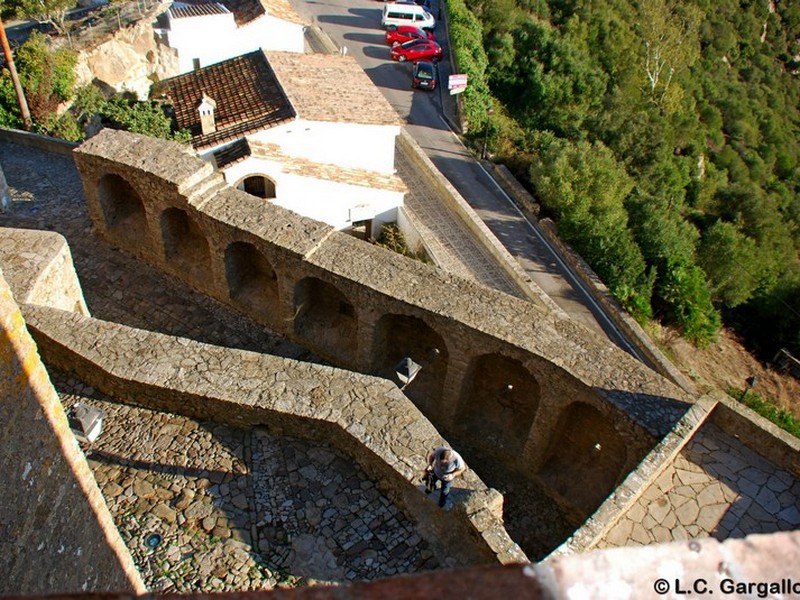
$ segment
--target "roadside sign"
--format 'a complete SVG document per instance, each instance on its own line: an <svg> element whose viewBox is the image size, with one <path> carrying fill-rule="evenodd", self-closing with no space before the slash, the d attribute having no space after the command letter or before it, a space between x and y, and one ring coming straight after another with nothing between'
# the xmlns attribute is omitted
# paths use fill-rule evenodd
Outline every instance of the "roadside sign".
<svg viewBox="0 0 800 600"><path fill-rule="evenodd" d="M451 74L448 79L448 87L451 95L459 93L464 91L467 85L467 74Z"/></svg>

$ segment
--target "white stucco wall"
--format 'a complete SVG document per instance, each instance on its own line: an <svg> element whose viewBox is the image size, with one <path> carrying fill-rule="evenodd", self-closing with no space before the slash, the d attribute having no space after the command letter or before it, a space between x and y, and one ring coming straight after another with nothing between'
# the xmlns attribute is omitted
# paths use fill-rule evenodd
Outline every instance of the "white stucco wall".
<svg viewBox="0 0 800 600"><path fill-rule="evenodd" d="M194 70L193 59L199 59L201 68L216 63L260 49L304 52L303 26L265 15L237 29L232 13L218 15L209 15L176 19L169 19L169 28L165 31L169 46L178 51L181 74Z"/></svg>
<svg viewBox="0 0 800 600"><path fill-rule="evenodd" d="M278 145L285 154L310 160L321 163L333 164L346 168L364 169L386 174L394 173L395 138L400 132L400 126L370 125L350 123L310 121L297 119L291 123L276 127L248 136L255 140Z"/></svg>
<svg viewBox="0 0 800 600"><path fill-rule="evenodd" d="M169 27L166 31L168 45L178 51L180 73L185 73L193 70L193 59L199 59L201 68L236 55L229 55L228 40L234 39L237 30L233 13L215 15L207 15L199 17L181 18L176 19L168 18Z"/></svg>
<svg viewBox="0 0 800 600"><path fill-rule="evenodd" d="M377 189L284 173L280 163L251 157L233 165L223 172L229 184L236 185L246 177L257 174L269 176L276 184L276 198L269 201L303 215L329 224L338 229L346 229L352 226L353 220L374 219L373 231L378 232L381 223L395 221L397 216L397 208L403 204L403 193L394 191Z"/></svg>

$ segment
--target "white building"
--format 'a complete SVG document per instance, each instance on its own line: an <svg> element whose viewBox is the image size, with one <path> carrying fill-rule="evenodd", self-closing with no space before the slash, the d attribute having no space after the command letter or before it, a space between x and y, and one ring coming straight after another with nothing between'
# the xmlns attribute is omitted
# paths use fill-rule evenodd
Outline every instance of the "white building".
<svg viewBox="0 0 800 600"><path fill-rule="evenodd" d="M344 230L363 227L366 235L376 234L380 223L397 221L397 209L402 206L405 187L394 169L395 139L403 122L352 57L270 51L256 51L160 82L153 92L173 105L179 126L191 130L193 146L202 157L213 160L230 184L269 201Z"/></svg>
<svg viewBox="0 0 800 600"><path fill-rule="evenodd" d="M304 27L302 21L287 0L221 0L217 2L186 0L173 2L167 12L160 16L158 32L167 45L178 52L180 74L262 48L295 52L304 52Z"/></svg>

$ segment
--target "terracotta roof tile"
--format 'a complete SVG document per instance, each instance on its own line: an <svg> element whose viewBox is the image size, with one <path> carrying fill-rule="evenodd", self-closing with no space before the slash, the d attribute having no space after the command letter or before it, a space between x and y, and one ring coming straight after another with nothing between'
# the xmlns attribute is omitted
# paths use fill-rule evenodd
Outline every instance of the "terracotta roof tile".
<svg viewBox="0 0 800 600"><path fill-rule="evenodd" d="M261 0L262 4L266 10L267 14L271 15L277 18L297 24L301 25L305 24L301 17L295 10L288 0Z"/></svg>
<svg viewBox="0 0 800 600"><path fill-rule="evenodd" d="M215 151L212 153L215 160L216 165L218 169L222 169L242 161L251 155L251 150L246 138L243 138L231 144Z"/></svg>
<svg viewBox="0 0 800 600"><path fill-rule="evenodd" d="M267 59L300 118L311 120L386 125L403 125L400 117L354 59L348 56L266 51Z"/></svg>
<svg viewBox="0 0 800 600"><path fill-rule="evenodd" d="M170 16L173 18L185 18L205 16L210 15L227 14L230 12L226 7L219 3L203 3L181 4L175 3L169 9Z"/></svg>
<svg viewBox="0 0 800 600"><path fill-rule="evenodd" d="M277 145L249 140L249 146L252 156L269 160L280 162L284 173L304 176L346 184L405 193L407 189L400 176L361 169L344 168L337 165L316 162L287 155L283 153Z"/></svg>
<svg viewBox="0 0 800 600"><path fill-rule="evenodd" d="M153 97L166 99L174 108L178 127L188 129L192 136L192 144L196 150L218 145L256 131L266 129L293 119L296 113L262 52L257 51L162 81L154 86ZM217 106L215 113L216 132L202 135L199 115L195 108L204 93L213 99Z"/></svg>
<svg viewBox="0 0 800 600"><path fill-rule="evenodd" d="M219 0L219 4L221 4L234 14L234 20L239 27L268 14L280 19L297 24L304 24L302 19L290 4L289 0ZM191 4L195 6L210 4L208 0L181 0L181 4Z"/></svg>

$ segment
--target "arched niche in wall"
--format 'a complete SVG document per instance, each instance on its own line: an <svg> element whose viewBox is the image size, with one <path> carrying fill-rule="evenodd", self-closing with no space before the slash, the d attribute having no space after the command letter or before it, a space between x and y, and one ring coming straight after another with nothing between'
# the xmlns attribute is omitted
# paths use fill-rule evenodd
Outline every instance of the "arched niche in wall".
<svg viewBox="0 0 800 600"><path fill-rule="evenodd" d="M548 445L545 461L538 474L542 481L561 496L585 518L591 514L613 490L623 475L622 470L628 457L624 439L616 429L611 419L592 406L582 402L573 402L562 411Z"/></svg>
<svg viewBox="0 0 800 600"><path fill-rule="evenodd" d="M540 387L537 380L519 360L494 353L475 357L470 361L462 389L457 422L478 444L489 443L492 449L511 454L520 452L526 443L540 400Z"/></svg>
<svg viewBox="0 0 800 600"><path fill-rule="evenodd" d="M357 322L354 306L344 294L332 284L314 277L306 277L296 284L294 294L294 331L309 347L341 364L352 364L355 354L356 346Z"/></svg>
<svg viewBox="0 0 800 600"><path fill-rule="evenodd" d="M210 254L208 242L198 226L185 210L177 208L168 208L161 213L160 222L166 261L195 278L204 280L208 278L210 263Z"/></svg>
<svg viewBox="0 0 800 600"><path fill-rule="evenodd" d="M277 314L278 308L278 293L277 276L269 261L254 245L246 242L234 242L227 247L225 253L225 267L226 279L231 300L255 312L270 316Z"/></svg>
<svg viewBox="0 0 800 600"><path fill-rule="evenodd" d="M264 199L272 199L276 198L276 186L274 181L270 178L264 175L251 175L243 179L236 187L240 190L244 191L249 194Z"/></svg>
<svg viewBox="0 0 800 600"><path fill-rule="evenodd" d="M98 197L107 231L112 234L129 240L138 244L146 243L149 239L144 203L134 188L121 176L114 174L105 174L98 183Z"/></svg>
<svg viewBox="0 0 800 600"><path fill-rule="evenodd" d="M422 367L416 377L403 391L426 415L435 410L442 398L444 382L446 378L449 354L443 338L421 318L401 314L388 314L381 317L376 326L373 345L373 373L399 383L395 367L406 356Z"/></svg>

